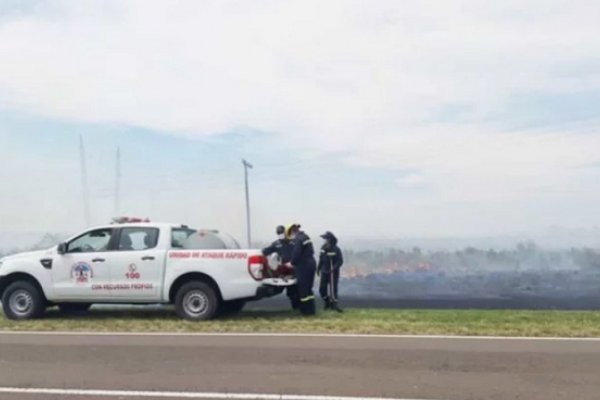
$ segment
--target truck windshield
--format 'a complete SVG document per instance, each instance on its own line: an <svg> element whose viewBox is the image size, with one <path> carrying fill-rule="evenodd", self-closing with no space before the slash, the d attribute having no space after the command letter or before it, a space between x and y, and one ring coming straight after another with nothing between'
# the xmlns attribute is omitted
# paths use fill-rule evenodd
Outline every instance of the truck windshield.
<svg viewBox="0 0 600 400"><path fill-rule="evenodd" d="M234 239L217 231L209 230L199 230L188 228L172 228L171 247L175 249L201 250L212 249L239 249L239 246Z"/></svg>

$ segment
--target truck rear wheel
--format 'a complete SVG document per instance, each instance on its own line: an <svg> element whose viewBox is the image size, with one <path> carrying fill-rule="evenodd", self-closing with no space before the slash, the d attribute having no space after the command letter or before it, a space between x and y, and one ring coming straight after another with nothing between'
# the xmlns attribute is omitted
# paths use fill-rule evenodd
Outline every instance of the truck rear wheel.
<svg viewBox="0 0 600 400"><path fill-rule="evenodd" d="M7 318L14 320L22 320L38 318L44 313L46 306L44 296L36 286L29 282L25 281L18 281L9 285L4 292L2 298L2 304L4 313Z"/></svg>
<svg viewBox="0 0 600 400"><path fill-rule="evenodd" d="M88 311L92 304L88 303L62 303L58 305L58 306L61 313L71 315L75 315L82 314Z"/></svg>
<svg viewBox="0 0 600 400"><path fill-rule="evenodd" d="M184 284L177 292L175 299L175 308L178 316L185 319L197 321L208 320L214 317L218 309L219 301L214 289L209 285L203 282L196 281Z"/></svg>

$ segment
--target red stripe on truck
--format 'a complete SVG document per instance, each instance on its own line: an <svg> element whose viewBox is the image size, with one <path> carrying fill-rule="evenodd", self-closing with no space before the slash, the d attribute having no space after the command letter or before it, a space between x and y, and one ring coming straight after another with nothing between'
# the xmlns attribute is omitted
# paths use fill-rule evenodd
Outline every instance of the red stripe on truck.
<svg viewBox="0 0 600 400"><path fill-rule="evenodd" d="M248 259L248 253L242 252L227 252L222 251L218 252L212 251L171 251L168 256L169 258L188 259L190 258L195 259Z"/></svg>

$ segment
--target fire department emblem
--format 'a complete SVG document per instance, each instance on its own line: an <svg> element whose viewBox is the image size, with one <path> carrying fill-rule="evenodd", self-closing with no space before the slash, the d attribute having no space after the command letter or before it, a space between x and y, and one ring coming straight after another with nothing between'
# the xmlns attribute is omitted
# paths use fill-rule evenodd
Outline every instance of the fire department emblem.
<svg viewBox="0 0 600 400"><path fill-rule="evenodd" d="M92 268L88 263L82 262L78 262L72 267L71 272L71 276L73 280L74 280L76 284L86 284L90 282L93 277L93 272Z"/></svg>

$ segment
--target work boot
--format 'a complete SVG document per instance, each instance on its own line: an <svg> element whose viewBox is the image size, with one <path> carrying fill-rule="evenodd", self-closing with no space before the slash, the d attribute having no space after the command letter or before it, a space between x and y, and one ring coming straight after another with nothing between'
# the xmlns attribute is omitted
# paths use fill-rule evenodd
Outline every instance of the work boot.
<svg viewBox="0 0 600 400"><path fill-rule="evenodd" d="M328 310L331 309L331 303L329 299L324 299L324 310Z"/></svg>
<svg viewBox="0 0 600 400"><path fill-rule="evenodd" d="M308 314L306 315L312 315L312 316L316 315L316 304L315 300L311 300L309 303L308 310Z"/></svg>
<svg viewBox="0 0 600 400"><path fill-rule="evenodd" d="M316 305L314 299L304 302L302 302L300 309L301 312L303 316L312 316L316 314Z"/></svg>
<svg viewBox="0 0 600 400"><path fill-rule="evenodd" d="M343 313L343 309L340 308L337 302L332 302L330 308L331 306L331 309L338 312L339 313Z"/></svg>

